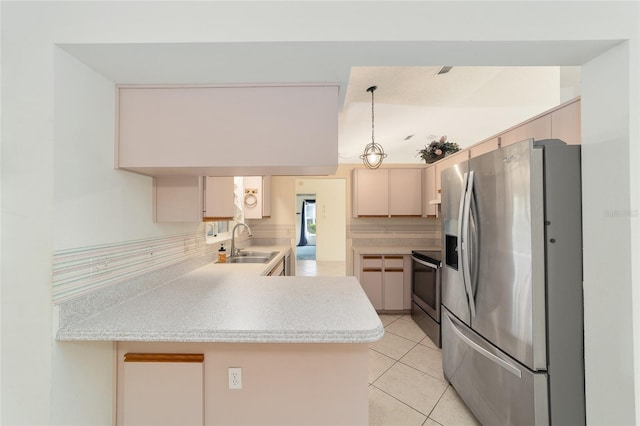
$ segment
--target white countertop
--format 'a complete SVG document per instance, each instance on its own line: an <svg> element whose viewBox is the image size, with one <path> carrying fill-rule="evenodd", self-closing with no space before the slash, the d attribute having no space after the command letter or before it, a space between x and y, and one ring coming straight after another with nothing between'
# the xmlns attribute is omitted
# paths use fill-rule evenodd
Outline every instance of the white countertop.
<svg viewBox="0 0 640 426"><path fill-rule="evenodd" d="M58 330L57 341L131 341L220 342L318 343L366 343L376 341L382 337L384 330L379 318L355 277L274 277L260 276L282 257L282 253L268 264L209 264L155 289L135 297L83 320L66 326Z"/></svg>

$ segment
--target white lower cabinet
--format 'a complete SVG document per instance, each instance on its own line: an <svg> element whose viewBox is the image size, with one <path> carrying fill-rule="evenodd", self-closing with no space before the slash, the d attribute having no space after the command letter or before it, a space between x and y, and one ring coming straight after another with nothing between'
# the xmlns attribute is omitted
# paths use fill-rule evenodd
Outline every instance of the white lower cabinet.
<svg viewBox="0 0 640 426"><path fill-rule="evenodd" d="M124 355L122 382L122 396L119 409L118 424L127 426L140 425L158 426L181 425L204 425L204 354L180 354L128 353Z"/></svg>
<svg viewBox="0 0 640 426"><path fill-rule="evenodd" d="M362 255L360 259L360 283L374 308L378 311L399 311L411 309L410 300L410 293L411 273L409 257L404 255L395 255Z"/></svg>
<svg viewBox="0 0 640 426"><path fill-rule="evenodd" d="M375 310L379 310L383 309L383 278L381 270L363 270L362 275L361 284Z"/></svg>

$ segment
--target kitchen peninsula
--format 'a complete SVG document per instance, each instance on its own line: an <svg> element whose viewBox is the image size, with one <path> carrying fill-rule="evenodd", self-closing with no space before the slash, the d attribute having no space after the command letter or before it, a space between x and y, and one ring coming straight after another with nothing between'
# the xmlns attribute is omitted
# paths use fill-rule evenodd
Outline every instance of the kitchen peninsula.
<svg viewBox="0 0 640 426"><path fill-rule="evenodd" d="M356 279L352 277L260 277L286 253L283 249L269 264L209 264L176 279L81 319L61 326L57 335L58 341L114 341L117 354L117 424L140 420L139 415L155 415L159 410L174 413L186 408L192 412L180 415L182 419L191 418L198 424L368 424L368 344L381 338L384 332L382 324ZM242 368L240 389L232 389L228 368ZM164 389L182 399L163 402ZM149 393L159 396L150 399L148 407L143 396Z"/></svg>

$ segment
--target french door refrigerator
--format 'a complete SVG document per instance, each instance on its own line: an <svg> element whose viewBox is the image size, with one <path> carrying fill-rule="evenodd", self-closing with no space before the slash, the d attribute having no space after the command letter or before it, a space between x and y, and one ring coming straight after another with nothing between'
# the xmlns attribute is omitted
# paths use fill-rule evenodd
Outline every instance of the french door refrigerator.
<svg viewBox="0 0 640 426"><path fill-rule="evenodd" d="M583 327L580 146L568 146L560 140L525 141L498 149L444 170L441 174L444 260L442 274L442 350L444 374L480 422L487 425L566 425L585 424Z"/></svg>

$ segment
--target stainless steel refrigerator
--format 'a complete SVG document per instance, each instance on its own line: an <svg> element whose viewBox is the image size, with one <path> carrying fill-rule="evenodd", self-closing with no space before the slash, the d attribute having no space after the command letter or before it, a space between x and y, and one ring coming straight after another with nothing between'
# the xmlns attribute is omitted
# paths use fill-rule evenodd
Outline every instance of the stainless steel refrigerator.
<svg viewBox="0 0 640 426"><path fill-rule="evenodd" d="M474 158L443 171L441 176L443 232L442 308L442 350L444 374L480 422L486 425L585 425L581 218L581 190L580 147L567 145L559 140L532 141L526 140Z"/></svg>

